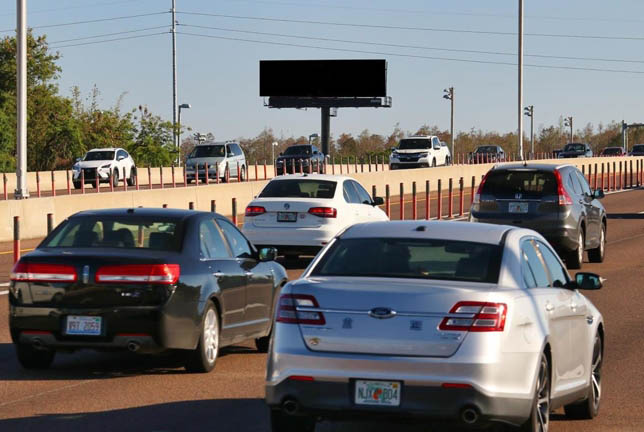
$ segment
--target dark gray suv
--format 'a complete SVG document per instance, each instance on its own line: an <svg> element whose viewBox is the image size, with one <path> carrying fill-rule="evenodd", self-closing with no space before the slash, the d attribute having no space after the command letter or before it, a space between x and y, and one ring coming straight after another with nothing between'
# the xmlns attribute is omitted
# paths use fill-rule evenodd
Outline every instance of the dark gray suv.
<svg viewBox="0 0 644 432"><path fill-rule="evenodd" d="M488 172L482 181L474 198L470 213L470 221L513 225L532 229L542 234L560 254L567 264L568 268L577 269L582 265L584 251L588 251L589 262L600 262L604 261L607 222L605 209L599 201L604 195L601 189L593 191L583 175L576 167L569 165L529 164L510 164L495 167Z"/></svg>

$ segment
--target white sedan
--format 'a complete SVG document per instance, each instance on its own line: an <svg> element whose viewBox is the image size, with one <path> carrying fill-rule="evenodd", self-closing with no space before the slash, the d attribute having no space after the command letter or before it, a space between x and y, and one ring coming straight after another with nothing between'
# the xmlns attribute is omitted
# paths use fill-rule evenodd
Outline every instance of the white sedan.
<svg viewBox="0 0 644 432"><path fill-rule="evenodd" d="M349 177L313 174L281 176L270 181L258 196L247 207L242 231L256 247L276 247L281 255L285 255L289 260L295 259L300 255L314 255L343 229L356 223L388 220L387 215L377 206L383 203L382 198L372 198L366 190L355 180Z"/></svg>

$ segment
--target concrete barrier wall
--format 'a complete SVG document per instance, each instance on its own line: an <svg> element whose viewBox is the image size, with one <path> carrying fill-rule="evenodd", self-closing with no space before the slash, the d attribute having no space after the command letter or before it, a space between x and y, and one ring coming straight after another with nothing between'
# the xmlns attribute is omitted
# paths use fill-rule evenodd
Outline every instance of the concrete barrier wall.
<svg viewBox="0 0 644 432"><path fill-rule="evenodd" d="M211 200L216 200L217 212L228 216L232 215L232 198L237 198L237 214L243 214L246 206L264 187L268 181L253 181L242 183L216 184L164 189L119 191L111 193L92 193L68 195L59 195L55 197L32 198L25 200L0 200L0 241L9 241L13 239L13 216L21 216L21 238L26 239L46 236L46 215L52 213L56 225L75 212L89 209L142 207L160 207L165 203L171 208L187 208L192 201L196 210L210 211ZM442 180L442 190L447 191L449 178L453 179L454 188L458 189L459 179L463 177L465 187L469 187L473 175L478 186L483 176L494 164L481 164L408 170L384 171L360 172L350 174L370 192L375 185L378 196L384 196L385 186L389 183L391 196L398 196L400 183L404 184L405 193L411 193L412 182L416 182L418 192L424 192L426 179L430 181L430 187L433 192L437 189L438 179ZM620 162L629 164L629 173L631 160L635 171L637 165L636 160L642 162L643 158L585 158L587 159L553 160L544 160L543 163L570 163L587 172L590 165L594 174L596 163L601 174L601 165L610 163L612 174L614 161L618 170ZM632 179L637 182L635 174ZM346 173L346 165L342 172Z"/></svg>

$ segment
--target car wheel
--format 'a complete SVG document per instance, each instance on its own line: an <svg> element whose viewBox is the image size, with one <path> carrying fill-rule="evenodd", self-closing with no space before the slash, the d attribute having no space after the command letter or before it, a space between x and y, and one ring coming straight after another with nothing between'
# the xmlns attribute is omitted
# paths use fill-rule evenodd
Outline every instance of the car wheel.
<svg viewBox="0 0 644 432"><path fill-rule="evenodd" d="M600 231L600 240L599 244L597 248L591 249L588 252L589 261L593 263L600 263L604 261L605 250L605 246L606 238L605 240L606 227L604 223L602 223Z"/></svg>
<svg viewBox="0 0 644 432"><path fill-rule="evenodd" d="M15 346L18 360L22 367L26 369L48 369L55 357L55 351L46 349L37 349L30 345L24 344L16 344Z"/></svg>
<svg viewBox="0 0 644 432"><path fill-rule="evenodd" d="M199 341L195 350L190 351L185 366L186 370L190 372L202 373L211 371L214 367L218 356L219 348L219 336L220 332L219 325L219 320L216 309L213 303L209 302L204 314L204 317L201 324L201 329Z"/></svg>
<svg viewBox="0 0 644 432"><path fill-rule="evenodd" d="M545 353L541 353L540 363L532 410L530 417L526 423L521 428L521 432L547 432L549 427L550 405L550 369L548 359Z"/></svg>
<svg viewBox="0 0 644 432"><path fill-rule="evenodd" d="M584 231L580 228L578 242L578 247L574 250L569 253L566 262L568 269L580 269L583 263L584 249Z"/></svg>
<svg viewBox="0 0 644 432"><path fill-rule="evenodd" d="M258 352L263 353L267 353L269 348L270 342L270 332L268 336L257 338L255 340L255 344L258 351Z"/></svg>
<svg viewBox="0 0 644 432"><path fill-rule="evenodd" d="M432 161L432 167L436 167L437 166L436 164L436 160L435 157Z"/></svg>
<svg viewBox="0 0 644 432"><path fill-rule="evenodd" d="M130 175L127 181L128 186L135 186L136 182L136 167L132 167L130 171Z"/></svg>
<svg viewBox="0 0 644 432"><path fill-rule="evenodd" d="M592 357L590 381L591 383L588 398L578 403L574 404L566 405L564 409L566 416L571 419L592 419L598 415L601 398L601 371L603 360L602 339L597 333L594 343Z"/></svg>
<svg viewBox="0 0 644 432"><path fill-rule="evenodd" d="M450 165L451 161L450 157L446 157L445 160L445 164L446 166Z"/></svg>
<svg viewBox="0 0 644 432"><path fill-rule="evenodd" d="M114 187L117 187L119 182L119 174L117 170L114 170L112 173L112 183Z"/></svg>
<svg viewBox="0 0 644 432"><path fill-rule="evenodd" d="M75 189L80 189L81 187L81 182L77 182L75 181L74 180L73 185Z"/></svg>
<svg viewBox="0 0 644 432"><path fill-rule="evenodd" d="M271 432L314 432L316 423L315 417L288 415L279 410L271 410L270 416L271 424Z"/></svg>
<svg viewBox="0 0 644 432"><path fill-rule="evenodd" d="M242 165L240 169L240 181L245 181L246 172L245 166Z"/></svg>

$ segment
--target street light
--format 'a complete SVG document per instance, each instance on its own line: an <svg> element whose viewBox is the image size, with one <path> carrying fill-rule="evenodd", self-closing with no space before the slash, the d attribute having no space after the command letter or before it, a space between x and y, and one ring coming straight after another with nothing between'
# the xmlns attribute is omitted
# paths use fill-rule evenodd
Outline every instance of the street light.
<svg viewBox="0 0 644 432"><path fill-rule="evenodd" d="M451 101L451 105L450 128L451 152L451 162L453 165L453 159L455 154L454 151L454 87L449 87L448 89L444 89L444 93L443 98Z"/></svg>
<svg viewBox="0 0 644 432"><path fill-rule="evenodd" d="M184 109L190 109L192 105L184 103L178 106L178 123L179 127L177 132L177 136L178 136L176 145L178 152L176 161L179 166L181 162L180 159L181 138L180 140L181 134L181 110Z"/></svg>
<svg viewBox="0 0 644 432"><path fill-rule="evenodd" d="M530 135L531 143L531 156L533 159L534 155L534 135L533 131L534 115L534 107L535 106L531 105L524 108L524 114L529 117L530 117L531 121Z"/></svg>
<svg viewBox="0 0 644 432"><path fill-rule="evenodd" d="M312 138L317 138L320 136L316 133L312 133L314 134L309 135L309 145L311 145L311 142Z"/></svg>
<svg viewBox="0 0 644 432"><path fill-rule="evenodd" d="M275 154L274 156L275 148L280 144L277 142L273 142L271 147L272 151L272 160L273 166L275 163Z"/></svg>
<svg viewBox="0 0 644 432"><path fill-rule="evenodd" d="M573 141L573 117L571 116L564 118L564 124L566 127L570 127L570 141L568 142L572 143Z"/></svg>

